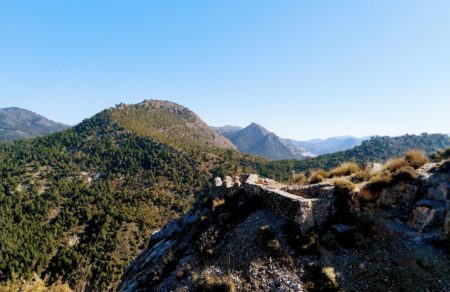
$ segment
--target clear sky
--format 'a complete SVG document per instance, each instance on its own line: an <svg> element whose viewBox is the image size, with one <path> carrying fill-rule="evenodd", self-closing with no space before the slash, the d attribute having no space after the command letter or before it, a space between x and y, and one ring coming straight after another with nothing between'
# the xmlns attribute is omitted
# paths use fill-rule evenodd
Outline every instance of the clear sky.
<svg viewBox="0 0 450 292"><path fill-rule="evenodd" d="M121 102L134 103L149 98L173 100L197 112L210 125L246 125L254 121L284 137L304 139L348 134L358 136L377 134L397 135L407 133L436 132L450 132L450 0L419 1L409 0L299 1L228 0L180 1L117 1L107 0L85 1L33 1L1 0L0 5L0 107L17 106L35 111L57 121L75 124L103 109Z"/></svg>

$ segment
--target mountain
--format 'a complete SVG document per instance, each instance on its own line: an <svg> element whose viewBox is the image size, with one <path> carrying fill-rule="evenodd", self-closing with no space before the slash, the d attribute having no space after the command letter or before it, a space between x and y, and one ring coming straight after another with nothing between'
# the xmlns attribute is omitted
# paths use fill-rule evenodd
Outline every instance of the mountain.
<svg viewBox="0 0 450 292"><path fill-rule="evenodd" d="M225 125L227 126L217 127L212 127L214 130L221 134L228 134L237 132L243 129L242 127L237 126Z"/></svg>
<svg viewBox="0 0 450 292"><path fill-rule="evenodd" d="M391 158L400 156L411 149L418 149L422 150L428 154L431 154L440 149L444 149L450 146L450 137L444 134L424 134L418 135L405 135L396 137L382 136L375 136L362 142L362 144L351 149L334 153L322 155L312 158L302 160L272 161L266 164L261 165L260 173L268 177L282 179L284 180L289 178L293 172L308 172L314 169L322 168L327 170L337 166L345 161L354 161L362 165L368 162L383 162Z"/></svg>
<svg viewBox="0 0 450 292"><path fill-rule="evenodd" d="M183 147L200 144L205 147L215 147L227 149L236 149L234 145L227 139L213 130L205 123L193 112L182 106L169 101L150 100L134 106L119 105L118 110L114 112L114 118L118 121L119 125L141 135L153 138L161 142L174 146L179 146Z"/></svg>
<svg viewBox="0 0 450 292"><path fill-rule="evenodd" d="M17 140L45 135L67 129L70 126L54 122L42 116L28 110L14 107L6 108L0 109L0 142Z"/></svg>
<svg viewBox="0 0 450 292"><path fill-rule="evenodd" d="M299 141L291 139L286 139L280 138L279 141L288 148L291 153L281 157L281 159L288 159L293 157L302 159L306 157L312 157L324 154L332 153L350 149L361 144L361 142L370 138L371 137L358 138L351 136L339 136L335 137L331 137L326 139L316 139L304 141ZM236 134L244 129L240 127L227 125L222 127L211 127L217 132L228 137L229 137L231 141ZM276 159L270 155L261 155L264 157L271 159ZM250 151L249 154L255 154ZM256 124L254 124L257 126L262 127Z"/></svg>
<svg viewBox="0 0 450 292"><path fill-rule="evenodd" d="M291 159L301 159L305 157L305 151L301 148L294 145L286 146L278 136L270 132L261 126L255 123L253 123L243 129L238 130L234 127L227 127L228 130L220 129L225 137L227 137L237 148L241 152L274 160Z"/></svg>
<svg viewBox="0 0 450 292"><path fill-rule="evenodd" d="M134 105L121 105L104 111L68 130L42 137L0 144L0 282L9 279L16 275L21 279L28 279L35 273L50 283L61 281L68 284L77 291L90 290L102 291L115 289L125 267L146 245L145 239L170 220L178 217L188 211L196 200L203 200L211 177L218 175L230 175L255 168L260 160L238 153L229 141L210 129L191 111L174 103L153 100Z"/></svg>
<svg viewBox="0 0 450 292"><path fill-rule="evenodd" d="M361 138L357 138L352 136L340 136L338 137L331 137L324 140L322 139L317 139L306 141L297 141L290 139L283 139L282 141L287 145L294 145L302 148L316 155L319 155L331 153L347 150L356 146L358 146L365 140L369 139L370 137Z"/></svg>

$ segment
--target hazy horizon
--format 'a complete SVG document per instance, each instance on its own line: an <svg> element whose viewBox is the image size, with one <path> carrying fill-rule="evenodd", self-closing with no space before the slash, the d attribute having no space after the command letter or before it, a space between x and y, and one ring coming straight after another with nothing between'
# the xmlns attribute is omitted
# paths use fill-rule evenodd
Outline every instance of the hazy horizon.
<svg viewBox="0 0 450 292"><path fill-rule="evenodd" d="M357 136L418 134L423 133L449 133L450 117L450 36L450 1L378 1L374 2L346 1L324 3L297 1L277 3L266 1L189 2L179 1L150 3L145 1L123 2L119 1L77 2L42 1L36 2L1 1L0 6L0 40L4 43L0 47L0 107L16 106L34 111L58 122L74 125L102 110L120 103L138 103L145 99L167 99L178 103L194 111L211 126L235 125L244 127L253 122L258 123L281 137L302 140L347 135Z"/></svg>

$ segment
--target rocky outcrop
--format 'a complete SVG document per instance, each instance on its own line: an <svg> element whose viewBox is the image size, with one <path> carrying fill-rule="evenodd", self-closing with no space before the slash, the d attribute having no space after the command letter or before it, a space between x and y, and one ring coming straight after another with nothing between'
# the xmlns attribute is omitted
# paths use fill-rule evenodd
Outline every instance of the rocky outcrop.
<svg viewBox="0 0 450 292"><path fill-rule="evenodd" d="M404 180L400 179L389 186L369 196L365 195L360 197L358 193L354 196L361 198L353 205L356 214L371 214L380 221L387 222L387 226L394 226L397 231L405 230L404 233L410 235L416 239L421 240L446 240L448 237L446 218L450 208L449 191L450 193L450 172L447 168L448 161L440 165L433 163L429 163L416 170L417 176L413 179L409 178ZM372 198L368 201L363 200L363 196ZM362 190L363 193L368 190Z"/></svg>
<svg viewBox="0 0 450 292"><path fill-rule="evenodd" d="M328 183L300 186L288 186L252 174L214 179L208 199L181 218L173 221L151 237L148 247L127 269L120 287L120 291L216 291L281 291L330 290L417 290L444 291L450 288L448 262L439 251L426 245L430 239L449 240L450 222L448 194L449 190L450 174L447 166L427 166L417 171L418 175L415 180L398 181L374 195L370 201L365 201L360 195L359 187L348 189Z"/></svg>

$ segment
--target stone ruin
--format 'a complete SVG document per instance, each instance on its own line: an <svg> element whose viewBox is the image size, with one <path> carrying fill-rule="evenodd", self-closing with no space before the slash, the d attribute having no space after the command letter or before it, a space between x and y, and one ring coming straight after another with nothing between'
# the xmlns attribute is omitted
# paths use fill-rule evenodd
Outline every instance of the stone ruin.
<svg viewBox="0 0 450 292"><path fill-rule="evenodd" d="M439 171L431 170L437 165L429 163L417 170L419 176L417 180L406 182L400 182L384 189L378 194L376 199L371 201L363 201L357 189L353 194L347 210L357 216L366 215L390 229L408 237L421 240L437 239L450 240L450 173L446 171ZM297 224L304 233L315 227L319 227L329 219L336 215L336 205L335 188L332 182L327 182L301 186L287 186L270 179L261 178L254 174L243 174L239 177L235 177L215 178L213 187L210 195L217 197L223 197L232 196L238 192L243 191L248 195L258 197L265 206L281 216Z"/></svg>
<svg viewBox="0 0 450 292"><path fill-rule="evenodd" d="M214 180L214 187L211 191L211 195L215 197L230 197L240 191L244 191L247 195L258 197L265 206L273 211L277 214L297 224L303 233L309 231L312 227L321 225L334 214L334 186L327 184L321 184L295 188L291 189L270 179L263 179L255 174L243 174L233 179L227 175L223 180L217 176Z"/></svg>

